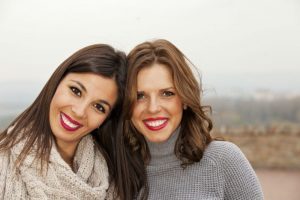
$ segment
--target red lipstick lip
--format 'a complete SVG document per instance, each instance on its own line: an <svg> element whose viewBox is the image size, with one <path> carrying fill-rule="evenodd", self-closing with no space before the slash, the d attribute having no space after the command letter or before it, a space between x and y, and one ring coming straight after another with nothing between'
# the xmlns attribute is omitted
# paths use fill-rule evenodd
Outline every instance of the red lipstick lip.
<svg viewBox="0 0 300 200"><path fill-rule="evenodd" d="M61 113L63 116L64 114L64 118L65 117L72 123L76 125L80 126L82 125L78 122L74 120L69 116L66 114L62 112Z"/></svg>
<svg viewBox="0 0 300 200"><path fill-rule="evenodd" d="M81 126L83 125L78 122L74 120L69 116L62 112L60 114L60 122L64 129L66 129L68 131L75 131L81 127L83 127ZM68 119L66 120L68 120L72 123L76 125L78 126L74 128L72 127L71 127L64 122L62 118L64 117Z"/></svg>
<svg viewBox="0 0 300 200"><path fill-rule="evenodd" d="M162 120L166 120L169 118L163 117L158 117L154 118L148 118L142 121L151 121Z"/></svg>
<svg viewBox="0 0 300 200"><path fill-rule="evenodd" d="M168 118L164 117L159 117L155 118L148 118L144 120L143 119L144 124L149 130L154 131L158 131L162 129L166 126L167 126L168 122ZM161 124L161 125L157 126L153 127L155 126L149 126L151 125L147 124L147 122L152 121L156 121L158 120L164 120L166 121Z"/></svg>

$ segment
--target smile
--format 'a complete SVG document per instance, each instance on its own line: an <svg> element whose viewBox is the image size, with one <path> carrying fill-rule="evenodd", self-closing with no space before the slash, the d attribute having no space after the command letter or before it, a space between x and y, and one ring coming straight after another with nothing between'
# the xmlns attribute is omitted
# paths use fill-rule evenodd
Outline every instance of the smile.
<svg viewBox="0 0 300 200"><path fill-rule="evenodd" d="M68 131L75 131L81 127L83 126L78 122L74 120L69 116L64 113L61 112L60 115L60 120L62 127Z"/></svg>
<svg viewBox="0 0 300 200"><path fill-rule="evenodd" d="M168 119L166 118L150 118L142 121L144 122L144 123L146 127L152 131L157 131L163 129L168 123Z"/></svg>

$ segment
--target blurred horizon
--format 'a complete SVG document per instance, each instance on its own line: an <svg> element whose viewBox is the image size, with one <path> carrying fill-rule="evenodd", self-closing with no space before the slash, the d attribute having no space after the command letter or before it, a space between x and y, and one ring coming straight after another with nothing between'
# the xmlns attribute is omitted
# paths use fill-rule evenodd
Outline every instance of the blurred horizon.
<svg viewBox="0 0 300 200"><path fill-rule="evenodd" d="M229 92L218 92L212 89L207 89L205 87L202 96L202 104L212 106L213 116L214 120L218 127L226 126L237 127L247 125L254 126L268 126L274 123L285 123L287 122L293 124L300 123L300 93L295 91L273 91L269 89L259 89L245 92L241 90L233 90ZM0 117L11 119L26 109L35 99L42 89L46 82L24 81L16 82L18 81L0 81L0 91L1 95L0 102ZM1 121L0 126L6 124L9 120L5 120L6 122Z"/></svg>
<svg viewBox="0 0 300 200"><path fill-rule="evenodd" d="M295 97L300 96L300 87L291 87L287 89L283 89L275 88L260 86L249 88L238 85L232 87L222 88L220 85L218 88L211 85L205 84L202 79L201 83L203 94L201 95L205 98L206 97L221 97L244 98L252 98L250 97L269 100L279 98L291 98ZM39 93L42 89L48 80L49 79L43 80L23 80L19 81L13 80L8 80L6 81L0 80L0 90L1 96L0 101L9 101L10 96L16 95L20 92L28 93L30 98ZM49 78L50 78L51 74L50 73ZM8 97L5 96L8 95Z"/></svg>

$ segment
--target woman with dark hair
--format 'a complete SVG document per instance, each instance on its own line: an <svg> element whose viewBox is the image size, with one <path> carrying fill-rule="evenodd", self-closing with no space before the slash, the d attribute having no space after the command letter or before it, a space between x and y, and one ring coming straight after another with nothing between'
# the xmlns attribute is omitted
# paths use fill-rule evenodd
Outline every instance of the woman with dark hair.
<svg viewBox="0 0 300 200"><path fill-rule="evenodd" d="M136 46L127 56L128 68L126 91L124 106L124 135L118 135L119 159L118 170L122 176L117 176L116 180L120 196L124 199L130 199L134 198L159 200L180 199L239 199L244 200L263 199L262 191L254 171L245 157L237 146L229 142L214 140L211 136L212 122L207 113L211 107L201 105L201 98L202 90L191 70L189 61L178 48L166 40L156 40L152 42L145 42Z"/></svg>
<svg viewBox="0 0 300 200"><path fill-rule="evenodd" d="M126 57L123 52L117 51L107 44L96 44L84 48L76 52L62 63L52 75L32 105L14 120L0 135L0 199L102 199L109 198L107 190L114 177L113 164L113 135L116 133L124 94L124 87L126 79Z"/></svg>

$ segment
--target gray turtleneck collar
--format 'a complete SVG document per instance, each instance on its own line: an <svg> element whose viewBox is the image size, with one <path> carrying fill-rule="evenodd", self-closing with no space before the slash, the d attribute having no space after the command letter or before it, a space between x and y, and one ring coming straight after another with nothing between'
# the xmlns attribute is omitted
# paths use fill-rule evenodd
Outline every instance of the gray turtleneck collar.
<svg viewBox="0 0 300 200"><path fill-rule="evenodd" d="M175 156L174 149L176 142L177 139L179 135L180 129L180 127L178 127L172 134L169 139L163 142L159 143L151 142L148 140L146 140L148 145L151 156L151 159L149 163L149 166L152 166L161 165L174 162L178 162L178 158Z"/></svg>

